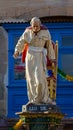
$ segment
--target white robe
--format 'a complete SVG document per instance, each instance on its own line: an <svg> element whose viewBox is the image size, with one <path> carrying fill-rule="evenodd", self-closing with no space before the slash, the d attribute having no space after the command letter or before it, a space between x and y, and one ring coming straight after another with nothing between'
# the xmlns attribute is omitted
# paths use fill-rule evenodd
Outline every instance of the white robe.
<svg viewBox="0 0 73 130"><path fill-rule="evenodd" d="M44 54L44 46L46 42L47 55L48 54L49 59L55 59L55 55L52 44L51 43L51 37L49 31L47 29L43 29L38 32L36 36L35 33L31 30L33 29L27 28L18 41L18 42L15 48L15 51L19 51L17 52L21 53L23 52L24 44L27 43L28 43L29 47L27 53L25 62L26 64L26 74L27 86L29 102L36 103L49 103L50 100L49 95L48 87L47 82L45 70L46 66L45 68L46 63L43 62L45 61Z"/></svg>

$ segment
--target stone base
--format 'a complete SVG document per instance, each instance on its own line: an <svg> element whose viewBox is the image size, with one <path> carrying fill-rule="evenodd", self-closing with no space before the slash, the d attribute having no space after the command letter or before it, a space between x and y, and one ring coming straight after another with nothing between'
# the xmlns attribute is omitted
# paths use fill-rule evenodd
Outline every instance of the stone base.
<svg viewBox="0 0 73 130"><path fill-rule="evenodd" d="M18 113L15 113L19 115L22 121L24 126L27 126L28 130L48 130L52 129L53 130L57 130L57 129L60 124L61 120L64 116L65 115L61 113L59 107L55 106L57 105L45 104L26 104L28 105L23 105L22 108L22 112Z"/></svg>
<svg viewBox="0 0 73 130"><path fill-rule="evenodd" d="M48 130L52 129L53 130L57 130L58 126L60 125L61 119L62 119L64 115L60 114L62 113L57 113L51 112L53 113L49 112L22 112L20 113L16 113L21 117L19 118L23 121L23 125L25 128L25 125L27 129L30 130Z"/></svg>

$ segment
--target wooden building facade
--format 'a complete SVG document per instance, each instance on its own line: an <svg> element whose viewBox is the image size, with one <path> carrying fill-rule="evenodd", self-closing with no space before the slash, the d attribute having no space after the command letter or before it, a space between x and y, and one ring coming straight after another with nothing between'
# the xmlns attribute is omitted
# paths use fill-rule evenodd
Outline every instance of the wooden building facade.
<svg viewBox="0 0 73 130"><path fill-rule="evenodd" d="M22 64L21 60L21 56L15 60L13 59L14 48L19 38L27 26L29 26L29 22L19 22L13 21L15 22L7 22L1 23L1 27L2 27L6 30L8 37L8 64L8 83L6 87L8 91L7 102L7 117L16 117L14 113L18 112L22 110L22 105L27 103L28 100L27 95L27 88L25 76L25 64ZM56 40L58 40L59 51L58 62L58 67L65 73L71 76L73 76L73 17L43 17L45 18L41 18L41 20L43 23L43 24L47 26L51 34L52 38L52 39L55 43ZM57 79L57 103L60 107L62 112L68 114L68 117L73 117L73 82L66 79L58 74Z"/></svg>

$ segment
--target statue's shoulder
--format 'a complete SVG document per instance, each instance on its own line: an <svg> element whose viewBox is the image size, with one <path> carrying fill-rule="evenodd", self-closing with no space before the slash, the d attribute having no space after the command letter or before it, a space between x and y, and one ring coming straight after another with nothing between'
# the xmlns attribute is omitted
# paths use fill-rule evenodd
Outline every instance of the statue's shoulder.
<svg viewBox="0 0 73 130"><path fill-rule="evenodd" d="M26 33L30 33L32 29L32 27L30 26L26 28L25 31Z"/></svg>
<svg viewBox="0 0 73 130"><path fill-rule="evenodd" d="M30 26L25 29L29 30L32 30L32 26Z"/></svg>
<svg viewBox="0 0 73 130"><path fill-rule="evenodd" d="M41 30L48 30L48 29L45 25L41 25Z"/></svg>

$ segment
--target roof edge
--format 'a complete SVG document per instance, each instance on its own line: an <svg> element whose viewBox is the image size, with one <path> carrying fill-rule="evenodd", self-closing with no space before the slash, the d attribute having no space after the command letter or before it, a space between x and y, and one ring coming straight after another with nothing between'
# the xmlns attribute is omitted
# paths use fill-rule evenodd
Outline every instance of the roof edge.
<svg viewBox="0 0 73 130"><path fill-rule="evenodd" d="M54 22L52 23L59 22L73 22L73 16L46 16L44 17L40 17L40 19L44 24L44 22L46 23L50 22L48 23ZM0 19L0 23L29 23L30 21L31 20L27 21L23 20L25 19L18 19L12 18L8 18L6 19Z"/></svg>

